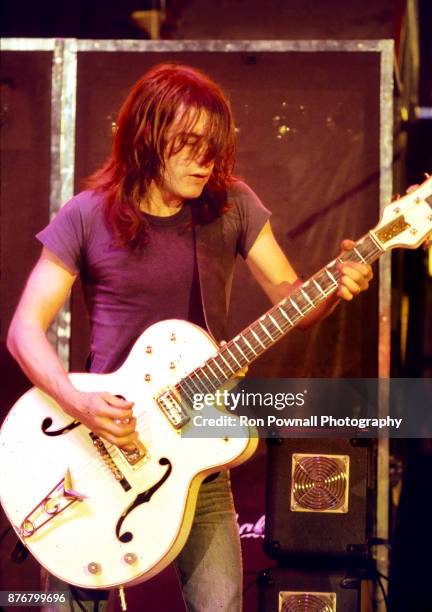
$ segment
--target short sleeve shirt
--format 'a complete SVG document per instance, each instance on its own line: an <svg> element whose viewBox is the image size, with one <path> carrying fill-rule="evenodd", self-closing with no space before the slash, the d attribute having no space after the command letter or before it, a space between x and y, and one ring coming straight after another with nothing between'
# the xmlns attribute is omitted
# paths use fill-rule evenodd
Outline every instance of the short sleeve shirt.
<svg viewBox="0 0 432 612"><path fill-rule="evenodd" d="M106 223L102 208L103 195L94 191L83 191L66 203L49 225L37 234L37 238L71 270L81 275L91 326L91 372L111 372L120 367L139 335L152 324L165 319L184 319L205 327L199 284L194 232L191 220L191 209L187 203L174 215L167 217L146 215L148 223L148 240L142 249L134 251L128 248L116 246L112 230ZM229 235L236 252L245 258L270 214L250 188L241 181L236 181L227 194L231 208L222 216L229 229Z"/></svg>

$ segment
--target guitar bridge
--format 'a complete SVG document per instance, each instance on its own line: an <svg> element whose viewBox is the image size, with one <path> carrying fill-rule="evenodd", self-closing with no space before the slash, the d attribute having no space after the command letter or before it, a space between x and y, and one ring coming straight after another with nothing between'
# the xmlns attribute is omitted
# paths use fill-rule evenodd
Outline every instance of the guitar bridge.
<svg viewBox="0 0 432 612"><path fill-rule="evenodd" d="M127 450L119 447L119 449L126 460L130 466L134 466L143 459L148 461L150 457L146 449L142 444L143 443L139 442L135 442L135 448L131 450Z"/></svg>
<svg viewBox="0 0 432 612"><path fill-rule="evenodd" d="M64 511L77 501L83 501L86 496L72 489L71 477L68 469L64 478L49 492L47 496L28 513L19 527L20 535L24 538L30 537L55 517Z"/></svg>

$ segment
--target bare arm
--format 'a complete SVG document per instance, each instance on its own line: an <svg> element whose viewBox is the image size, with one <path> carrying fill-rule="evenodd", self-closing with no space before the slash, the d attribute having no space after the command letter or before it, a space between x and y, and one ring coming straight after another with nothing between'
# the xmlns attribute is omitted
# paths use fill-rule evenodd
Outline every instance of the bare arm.
<svg viewBox="0 0 432 612"><path fill-rule="evenodd" d="M46 337L46 331L65 301L77 275L66 267L58 258L47 249L43 249L41 256L29 278L9 329L7 341L7 347L31 381L38 387L53 397L66 413L83 423L97 434L117 445L126 446L136 438L134 431L135 421L132 417L132 403L123 401L108 393L93 393L81 392L73 386L56 353ZM120 420L131 419L130 423L116 424L114 419Z"/></svg>
<svg viewBox="0 0 432 612"><path fill-rule="evenodd" d="M267 222L262 229L250 250L246 259L249 268L257 281L274 304L279 302L292 292L295 287L301 283L299 278L281 249L274 236L269 222ZM298 328L306 328L331 313L341 298L349 301L356 295L367 288L369 281L372 277L372 271L370 266L348 262L342 266L342 275L338 291L329 297L325 302L302 321ZM344 250L352 247L352 241L347 240L342 243Z"/></svg>

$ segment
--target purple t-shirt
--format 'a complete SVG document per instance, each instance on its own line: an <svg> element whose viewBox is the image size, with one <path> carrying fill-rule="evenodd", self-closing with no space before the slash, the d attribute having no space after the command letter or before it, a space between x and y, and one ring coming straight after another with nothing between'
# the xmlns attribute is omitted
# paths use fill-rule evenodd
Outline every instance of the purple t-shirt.
<svg viewBox="0 0 432 612"><path fill-rule="evenodd" d="M49 225L36 237L70 269L80 273L91 323L91 372L108 372L116 370L126 358L135 341L144 330L155 322L172 318L188 320L205 328L198 277L194 231L191 225L191 211L188 203L174 216L164 217L148 215L148 241L143 249L135 251L115 246L113 233L106 223L102 211L102 195L92 191L83 191L66 203ZM234 206L223 215L236 251L245 257L270 214L250 188L237 180L228 193L228 202Z"/></svg>

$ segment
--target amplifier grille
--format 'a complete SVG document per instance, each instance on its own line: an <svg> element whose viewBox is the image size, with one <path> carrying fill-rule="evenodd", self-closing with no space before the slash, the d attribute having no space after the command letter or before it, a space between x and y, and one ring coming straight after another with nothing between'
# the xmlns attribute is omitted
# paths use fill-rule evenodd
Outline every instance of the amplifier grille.
<svg viewBox="0 0 432 612"><path fill-rule="evenodd" d="M291 495L291 511L348 513L349 473L349 455L308 454L297 454L292 454Z"/></svg>
<svg viewBox="0 0 432 612"><path fill-rule="evenodd" d="M336 612L336 593L301 592L281 591L279 593L279 599L278 612Z"/></svg>

